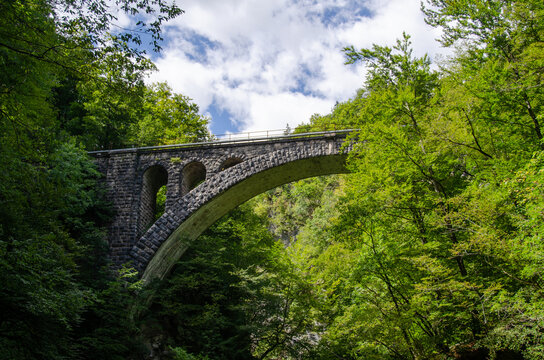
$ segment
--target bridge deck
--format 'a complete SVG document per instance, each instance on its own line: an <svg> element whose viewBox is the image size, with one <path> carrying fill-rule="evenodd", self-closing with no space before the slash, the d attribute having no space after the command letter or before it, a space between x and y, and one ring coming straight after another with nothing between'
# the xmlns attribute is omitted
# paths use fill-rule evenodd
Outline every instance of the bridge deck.
<svg viewBox="0 0 544 360"><path fill-rule="evenodd" d="M266 136L250 137L252 133L232 134L235 138L224 139L220 139L202 142L152 146L126 148L106 150L88 151L89 154L97 157L102 155L122 153L155 151L185 149L189 150L199 148L213 146L219 146L239 144L248 144L264 142L268 142L302 139L320 137L332 137L353 132L356 129L346 129L340 130L300 133L296 133L279 135L268 135L268 131ZM240 137L245 134L249 134L247 138ZM262 133L261 131L254 133Z"/></svg>

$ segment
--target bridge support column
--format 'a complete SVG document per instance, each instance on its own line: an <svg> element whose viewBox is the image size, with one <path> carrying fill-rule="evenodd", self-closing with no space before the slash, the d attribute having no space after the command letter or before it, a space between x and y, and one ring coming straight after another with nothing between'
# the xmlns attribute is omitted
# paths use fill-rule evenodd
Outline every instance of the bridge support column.
<svg viewBox="0 0 544 360"><path fill-rule="evenodd" d="M119 265L129 261L129 252L137 239L134 235L138 227L138 218L140 197L139 190L139 185L137 170L138 156L137 151L122 153L110 158L109 154L98 154L96 162L100 171L105 175L104 181L108 190L108 197L112 202L115 213L114 218L108 230L108 235L110 250L110 258L114 264Z"/></svg>

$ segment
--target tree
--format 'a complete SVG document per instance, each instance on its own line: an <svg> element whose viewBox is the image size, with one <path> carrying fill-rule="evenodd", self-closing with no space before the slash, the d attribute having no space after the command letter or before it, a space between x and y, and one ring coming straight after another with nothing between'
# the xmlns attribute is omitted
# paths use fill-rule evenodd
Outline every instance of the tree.
<svg viewBox="0 0 544 360"><path fill-rule="evenodd" d="M143 106L142 113L139 120L135 124L131 132L132 136L132 142L141 146L183 143L203 141L209 139L209 132L207 128L209 119L198 114L198 106L190 102L189 98L179 94L173 93L171 88L165 83L156 83L145 89L143 97Z"/></svg>
<svg viewBox="0 0 544 360"><path fill-rule="evenodd" d="M257 202L250 202L233 211L208 230L195 242L178 263L169 278L160 284L155 303L148 312L145 328L152 338L160 339L163 346L169 345L175 348L181 348L190 353L215 359L268 359L280 356L294 357L307 352L312 343L312 318L308 313L312 308L311 286L300 277L293 267L281 242L274 240L266 226L266 217L253 213L252 209Z"/></svg>
<svg viewBox="0 0 544 360"><path fill-rule="evenodd" d="M488 118L489 125L501 126L505 123L513 125L506 128L516 131L507 134L513 136L520 134L519 138L522 143L529 142L538 146L542 139L541 119L539 115L542 110L541 76L544 64L542 46L542 39L544 35L544 24L543 20L544 8L540 2L529 0L508 0L453 2L438 0L428 0L428 7L422 6L428 24L443 29L442 43L446 46L459 46L463 52L456 60L466 73L457 79L469 80L465 86L475 98L491 105L484 110L492 110L497 119Z"/></svg>
<svg viewBox="0 0 544 360"><path fill-rule="evenodd" d="M123 76L122 80L141 77L147 62L140 50L131 48L127 41L139 42L139 36L129 33L112 35L109 30L115 19L106 1L59 1L31 0L27 1L4 1L0 3L0 63L2 67L0 79L0 198L0 301L4 309L0 318L1 358L18 359L36 359L79 358L81 333L75 330L96 304L105 298L104 290L112 280L106 268L104 226L111 214L98 189L97 172L84 151L76 146L68 130L72 125L58 120L87 116L80 95L72 91L85 81L99 83L105 66ZM180 13L178 7L158 1L122 1L122 10L135 15L142 9L150 16L157 15L157 19L148 25L145 18L136 26L144 31L149 30L153 39L160 39L160 23ZM82 138L81 143L92 143L100 148L109 146L89 139ZM55 92L63 81L65 93ZM118 308L116 314L119 319L126 315ZM73 110L68 117L60 113L67 109ZM126 356L133 348L122 353Z"/></svg>
<svg viewBox="0 0 544 360"><path fill-rule="evenodd" d="M256 268L260 264L267 268L266 263L271 256L268 252L273 245L273 241L270 235L257 217L251 214L247 206L234 211L200 237L177 264L170 277L161 284L156 297L156 302L150 309L146 327L151 337L158 337L162 332L163 344L183 348L191 353L218 359L251 359L252 345L251 333L256 324L252 323L252 314L258 310L250 306L249 302L253 297L253 292L258 291L252 284L247 285L244 279L244 274L252 279L263 271Z"/></svg>
<svg viewBox="0 0 544 360"><path fill-rule="evenodd" d="M67 143L48 158L48 167L39 167L20 160L17 153L2 157L2 184L1 191L3 204L0 216L2 284L0 297L4 311L0 323L0 339L3 349L3 355L10 359L49 358L64 358L76 350L72 338L72 330L81 320L82 312L95 300L94 285L100 287L100 281L91 286L90 282L98 279L105 264L105 247L103 226L108 215L107 206L97 192L97 172L85 152Z"/></svg>
<svg viewBox="0 0 544 360"><path fill-rule="evenodd" d="M332 114L311 120L316 123L334 120L359 127L349 161L353 175L347 178L337 215L324 220L326 231L314 231L313 244L325 244L305 258L315 272L313 282L323 284L319 323L324 324L316 356L356 358L439 358L443 356L484 356L505 354L532 357L540 351L537 342L541 319L528 304L539 291L535 283L521 276L524 266L533 267L535 259L523 261L525 242L518 240L517 214L526 212L522 202L509 200L511 171L524 171L528 158L539 145L524 128L535 133L535 128L521 124L519 106L508 107L517 95L502 93L493 95L489 84L505 73L490 60L482 59L478 68L466 61L471 52L462 53L438 73L430 70L430 61L426 58L412 58L408 37L404 36L393 48L378 46L358 51L351 47L345 49L349 62L365 61L370 69L365 84L354 99L336 106ZM348 264L347 268L340 270L331 257ZM515 307L522 317L504 311L509 307ZM528 313L534 315L526 326ZM505 299L515 299L516 306ZM540 181L531 177L532 185Z"/></svg>

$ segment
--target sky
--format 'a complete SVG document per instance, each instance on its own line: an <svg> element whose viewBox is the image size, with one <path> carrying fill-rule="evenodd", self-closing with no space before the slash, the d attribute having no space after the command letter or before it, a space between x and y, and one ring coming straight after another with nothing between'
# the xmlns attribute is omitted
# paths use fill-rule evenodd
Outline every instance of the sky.
<svg viewBox="0 0 544 360"><path fill-rule="evenodd" d="M210 131L216 135L241 132L293 128L302 123L307 123L313 114L329 114L336 103L349 100L364 83L364 64L345 65L345 58L342 48L352 45L357 49L370 47L374 44L392 46L404 31L411 35L415 56L421 56L426 53L433 58L444 51L435 39L440 37L439 31L425 24L419 0L185 0L178 4L186 13L163 26L164 38L162 53L151 55L159 71L150 75L149 82L165 81L177 92L189 97L199 106L201 114L210 117Z"/></svg>

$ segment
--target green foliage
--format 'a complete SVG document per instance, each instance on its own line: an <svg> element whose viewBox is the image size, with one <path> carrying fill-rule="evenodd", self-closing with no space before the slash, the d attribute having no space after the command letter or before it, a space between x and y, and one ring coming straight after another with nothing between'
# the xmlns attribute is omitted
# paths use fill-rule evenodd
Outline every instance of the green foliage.
<svg viewBox="0 0 544 360"><path fill-rule="evenodd" d="M251 343L246 323L249 315L245 313L244 298L248 297L247 289L243 289L241 277L235 273L247 268L250 264L262 262L268 255L267 250L272 242L270 235L247 211L237 211L204 234L188 251L181 262L177 265L169 279L163 284L156 297L159 301L157 305L151 307L151 314L161 314L156 324L161 324L162 330L166 332L175 346L181 346L192 353L205 355L215 359L228 358L237 359L250 358L250 347ZM241 217L247 220L245 224L240 222Z"/></svg>
<svg viewBox="0 0 544 360"><path fill-rule="evenodd" d="M87 80L75 81L67 78L56 90L55 106L61 108L60 131L74 137L88 149L120 148L131 146L147 146L204 141L210 137L207 127L209 119L198 114L198 106L182 95L173 93L165 82L147 86L143 82L144 72L152 69L151 64L132 68L124 62L104 61L104 66L94 69L96 75ZM68 104L64 104L60 101L68 100ZM116 54L122 59L122 54ZM67 93L72 96L66 98Z"/></svg>
<svg viewBox="0 0 544 360"><path fill-rule="evenodd" d="M348 164L353 171L331 195L321 197L301 183L275 190L256 211L268 214L275 233L289 240L288 257L299 266L292 269L307 283L314 284L312 310L307 313L314 318L319 340L308 353L299 353L299 357L322 358L384 359L388 358L439 359L475 356L537 359L542 356L541 248L542 230L540 124L542 117L541 66L542 6L536 2L473 2L431 1L426 13L429 23L444 28L444 44L459 46L457 55L443 64L440 70L432 71L428 57L413 58L407 34L392 48L375 45L369 49L345 48L348 63L363 61L369 67L365 83L354 99L336 105L331 114L313 117L303 130L340 127L361 129L350 139L353 145Z"/></svg>
<svg viewBox="0 0 544 360"><path fill-rule="evenodd" d="M96 184L98 173L85 152L70 144L63 144L48 160L47 166L39 167L23 162L16 156L2 157L2 183L1 194L4 201L1 218L1 299L4 311L2 317L0 338L6 358L14 359L51 358L64 358L76 354L81 344L74 343L74 338L79 336L79 325L88 321L87 315L89 310L105 299L98 291L108 280L105 257L107 248L103 226L110 215L109 207L102 198ZM118 318L123 313L117 308Z"/></svg>
<svg viewBox="0 0 544 360"><path fill-rule="evenodd" d="M104 148L127 142L129 128L123 128L129 116L135 117L124 104L139 104L144 87L141 79L152 66L139 49L129 47L127 41L139 43L138 33L108 34L114 18L107 1L32 1L4 1L0 3L0 67L0 275L0 303L3 309L0 319L0 359L13 359L127 358L139 356L141 351L134 324L127 315L126 308L132 301L134 293L122 279L115 279L108 268L105 226L113 214L97 181L100 176L81 144L96 148ZM138 23L139 30L150 33L155 41L160 39L160 23L180 13L176 6L156 1L118 1L120 6L134 16L141 10L157 15L157 21L150 24ZM104 94L108 100L100 104L95 100Z"/></svg>
<svg viewBox="0 0 544 360"><path fill-rule="evenodd" d="M171 348L171 352L172 351L174 356L174 360L207 360L210 359L206 356L202 357L200 356L196 356L192 355L180 347L175 347L177 348Z"/></svg>
<svg viewBox="0 0 544 360"><path fill-rule="evenodd" d="M269 217L270 229L275 236L282 239L283 243L288 246L297 236L299 231L312 215L314 211L320 205L323 191L332 191L337 185L337 177L318 177L320 178L309 180L303 180L292 184L288 184L270 191L260 196L257 204L255 210L259 215Z"/></svg>
<svg viewBox="0 0 544 360"><path fill-rule="evenodd" d="M348 141L354 146L347 163L353 174L300 181L265 193L221 220L193 244L167 279L151 288L143 287L133 269L125 268L114 274L108 268L105 226L112 214L99 185L99 175L84 150L207 140L207 118L198 115L198 107L163 83L146 86L143 79L155 67L138 48L142 30L157 48L163 22L180 14L181 10L160 0L128 0L115 3L139 20L134 31L109 32L115 20L106 1L58 1L34 0L0 2L0 205L0 359L135 359L144 357L143 343L158 342L162 356L178 359L361 359L542 358L544 338L543 261L544 156L542 139L544 6L535 0L457 1L427 0L422 7L428 23L443 30L443 45L455 47L456 55L434 68L427 56L414 57L406 34L392 47L375 45L368 49L344 48L348 63L364 62L368 70L363 86L351 100L336 104L330 115L314 116L294 132L358 128ZM156 291L152 306L140 309L148 291ZM165 188L157 195L158 209L165 201Z"/></svg>
<svg viewBox="0 0 544 360"><path fill-rule="evenodd" d="M491 1L472 0L467 2L428 0L429 7L423 7L428 23L443 30L442 43L447 46L458 45L462 52L455 59L462 69L456 76L458 82L467 81L466 87L477 101L486 105L485 109L478 109L479 116L486 116L489 111L488 122L497 122L508 131L510 136L523 135L518 138L523 145L542 140L541 120L542 105L541 78L543 64L542 37L544 33L544 7L540 2L531 0L513 1L509 0Z"/></svg>
<svg viewBox="0 0 544 360"><path fill-rule="evenodd" d="M72 91L77 93L79 104L83 111L74 119L67 118L62 129L72 136L77 136L78 140L88 149L99 150L126 147L129 143L128 139L132 126L141 114L141 110L143 106L143 95L145 91L145 86L143 82L143 71L149 70L149 67L133 67L130 61L126 61L123 53L116 53L108 56L93 67L89 78L81 80L74 84L67 83L66 86L76 86Z"/></svg>
<svg viewBox="0 0 544 360"><path fill-rule="evenodd" d="M162 186L158 191L156 195L155 217L155 219L157 219L161 217L164 212L166 200L166 186Z"/></svg>
<svg viewBox="0 0 544 360"><path fill-rule="evenodd" d="M132 142L142 146L164 144L186 143L204 141L210 137L207 129L208 119L198 114L198 106L190 101L190 99L182 95L173 93L171 88L165 83L157 83L147 88L143 97L143 113L132 131L133 135Z"/></svg>
<svg viewBox="0 0 544 360"><path fill-rule="evenodd" d="M134 308L139 300L138 292L141 288L141 284L137 279L138 273L131 268L122 268L116 278L103 275L95 281L93 290L94 294L94 301L87 307L82 315L82 319L74 330L75 342L70 356L79 359L93 359L98 358L116 360L131 358L142 358L146 352L142 339L139 335L140 332L137 325L126 311ZM104 281L103 285L100 280Z"/></svg>
<svg viewBox="0 0 544 360"><path fill-rule="evenodd" d="M215 359L249 359L293 355L302 352L304 348L295 344L307 344L309 340L301 337L304 330L310 328L309 306L308 299L311 289L292 269L293 265L287 256L282 245L274 240L266 227L266 219L251 212L253 205L246 204L223 219L195 242L175 268L169 279L163 282L157 294L155 304L151 306L147 320L147 331L157 337L162 333L163 343L183 348L182 355L191 358L185 351Z"/></svg>

